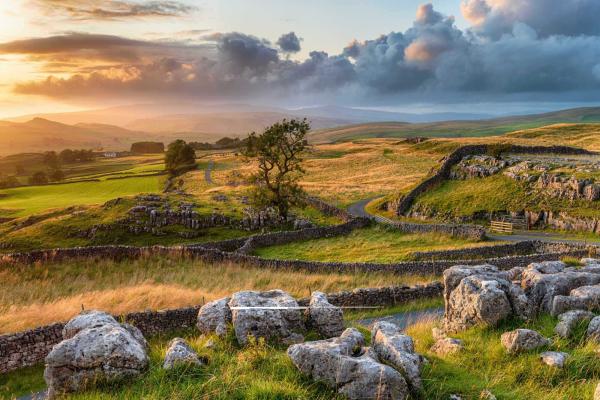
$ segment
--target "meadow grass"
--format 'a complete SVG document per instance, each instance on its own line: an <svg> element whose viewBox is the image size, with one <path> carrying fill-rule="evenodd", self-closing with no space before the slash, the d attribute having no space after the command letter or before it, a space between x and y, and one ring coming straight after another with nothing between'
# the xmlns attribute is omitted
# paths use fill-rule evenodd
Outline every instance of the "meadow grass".
<svg viewBox="0 0 600 400"><path fill-rule="evenodd" d="M114 180L106 180L98 182L83 182L41 186L35 186L21 187L12 189L0 190L0 216L8 216L17 217L31 215L53 209L63 208L76 205L82 205L99 204L115 198L143 193L153 193L162 191L162 182L164 178L153 176L147 177L136 177Z"/></svg>
<svg viewBox="0 0 600 400"><path fill-rule="evenodd" d="M147 309L163 309L193 305L227 296L236 291L282 289L297 297L307 297L313 291L333 292L361 287L375 287L422 284L436 280L431 276L396 275L391 273L310 273L294 271L277 271L230 264L209 264L196 260L153 257L148 259L128 260L120 262L90 259L51 264L43 264L4 267L0 268L0 332L12 332L53 322L66 320L79 312L83 306L87 309L97 308L118 314Z"/></svg>
<svg viewBox="0 0 600 400"><path fill-rule="evenodd" d="M565 212L570 215L584 217L596 217L600 211L600 203L581 200L570 200L550 198L538 192L530 192L524 184L503 175L498 174L489 177L464 180L447 180L437 187L423 194L417 198L413 207L419 209L434 213L441 219L451 219L455 217L470 217L477 213L484 214L488 212L529 210L534 211L556 211Z"/></svg>
<svg viewBox="0 0 600 400"><path fill-rule="evenodd" d="M597 344L585 341L585 328L581 325L571 339L561 339L553 334L557 319L548 315L544 315L530 322L515 320L506 321L496 328L477 327L453 336L463 340L466 348L462 352L441 358L428 350L434 343L430 329L438 323L434 321L424 321L409 328L406 333L415 338L417 351L425 355L430 361L423 371L424 387L424 398L434 400L446 400L452 394L458 394L467 399L478 399L483 390L489 390L500 400L548 400L591 399L593 391L600 378L600 359L595 352ZM536 330L546 337L552 337L552 344L546 348L517 355L509 355L501 345L500 338L502 333L517 328L526 328ZM562 351L570 354L564 369L549 367L541 363L539 354L545 350Z"/></svg>
<svg viewBox="0 0 600 400"><path fill-rule="evenodd" d="M488 242L479 242L472 240L457 238L441 234L406 234L389 227L377 226L355 230L348 235L310 240L256 249L255 254L265 258L338 262L367 262L390 263L401 261L410 260L412 253L420 251L447 250L488 245Z"/></svg>

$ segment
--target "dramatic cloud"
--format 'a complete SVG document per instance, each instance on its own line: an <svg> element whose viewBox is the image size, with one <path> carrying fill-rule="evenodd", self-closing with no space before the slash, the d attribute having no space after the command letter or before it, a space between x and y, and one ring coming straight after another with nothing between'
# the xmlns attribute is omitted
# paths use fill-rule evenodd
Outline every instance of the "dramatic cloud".
<svg viewBox="0 0 600 400"><path fill-rule="evenodd" d="M461 5L463 16L474 25L474 30L481 34L498 39L502 34L511 33L515 25L519 23L526 24L535 30L539 36L544 37L555 35L577 36L582 35L600 35L600 25L597 20L600 15L600 1L596 0L463 0Z"/></svg>
<svg viewBox="0 0 600 400"><path fill-rule="evenodd" d="M300 42L301 40L294 32L290 32L281 36L278 40L277 44L282 51L288 53L296 53L301 50L301 46Z"/></svg>
<svg viewBox="0 0 600 400"><path fill-rule="evenodd" d="M188 46L175 42L157 42L127 39L119 36L81 33L69 33L50 37L18 40L0 44L0 54L19 54L27 56L32 60L49 61L82 60L89 61L94 60L122 62L139 60L145 57L158 56L162 57L179 52L187 52L192 51L199 46Z"/></svg>
<svg viewBox="0 0 600 400"><path fill-rule="evenodd" d="M16 86L18 93L37 94L55 97L117 96L148 97L185 96L201 98L297 98L305 96L317 102L321 98L339 98L359 102L368 99L384 102L394 102L408 99L460 101L504 97L557 99L596 98L600 95L600 37L584 18L577 32L571 22L584 10L592 12L596 3L585 0L564 0L553 8L544 0L468 0L463 3L463 13L474 25L464 32L456 27L454 19L437 12L429 3L418 8L414 24L404 32L392 32L371 40L353 41L338 54L331 55L317 50L310 52L308 58L302 61L291 60L287 55L300 49L300 41L295 33L284 34L276 43L242 33L219 33L201 37L203 41L193 44L186 41L159 42L135 40L105 35L72 34L0 44L0 54L19 54L39 62L41 71L56 71L55 75L39 81L23 82ZM552 26L533 16L536 12L558 20L556 9L562 13L562 24ZM89 58L102 61L89 64ZM543 14L542 7L552 8Z"/></svg>
<svg viewBox="0 0 600 400"><path fill-rule="evenodd" d="M33 3L43 10L46 14L61 15L80 20L105 20L129 18L142 17L172 17L184 15L195 10L195 8L176 1L140 1L118 0L33 0Z"/></svg>

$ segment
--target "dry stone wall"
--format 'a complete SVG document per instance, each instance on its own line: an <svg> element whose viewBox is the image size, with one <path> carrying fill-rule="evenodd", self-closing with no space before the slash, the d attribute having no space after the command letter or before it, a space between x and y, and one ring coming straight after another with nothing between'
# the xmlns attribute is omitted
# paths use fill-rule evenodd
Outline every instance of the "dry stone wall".
<svg viewBox="0 0 600 400"><path fill-rule="evenodd" d="M16 333L0 336L0 373L5 373L42 362L51 349L62 340L63 322ZM389 287L369 289L359 289L328 294L329 302L336 306L386 306L400 304L423 298L440 297L443 291L443 286L437 282L426 286L404 287ZM146 311L127 314L123 316L116 316L117 319L125 321L137 327L146 336L157 335L194 327L197 320L199 306L159 311ZM299 299L299 304L307 306L310 298Z"/></svg>

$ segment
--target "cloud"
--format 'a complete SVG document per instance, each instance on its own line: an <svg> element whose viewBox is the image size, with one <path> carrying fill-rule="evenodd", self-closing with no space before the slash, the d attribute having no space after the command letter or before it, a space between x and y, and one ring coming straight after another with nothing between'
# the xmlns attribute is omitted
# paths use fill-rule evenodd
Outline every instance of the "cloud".
<svg viewBox="0 0 600 400"><path fill-rule="evenodd" d="M301 40L294 32L290 32L281 36L276 43L283 52L288 53L296 53L301 50L301 46L300 42Z"/></svg>
<svg viewBox="0 0 600 400"><path fill-rule="evenodd" d="M72 19L81 20L108 20L134 18L175 17L185 15L196 10L196 8L176 1L167 0L161 1L141 1L119 0L33 0L34 4L41 9L44 13L52 15L62 15Z"/></svg>
<svg viewBox="0 0 600 400"><path fill-rule="evenodd" d="M554 35L576 36L585 35L600 35L600 28L597 19L600 14L600 1L595 0L463 0L461 6L463 16L474 25L473 30L481 35L497 39L502 35L513 31L515 24L526 24L532 28L542 37L548 37Z"/></svg>
<svg viewBox="0 0 600 400"><path fill-rule="evenodd" d="M543 0L523 0L517 4L509 0L466 0L462 10L475 25L463 31L457 27L453 18L439 13L429 3L418 8L413 26L402 32L392 32L369 40L353 41L338 54L330 54L317 50L310 52L308 58L298 61L286 57L295 47L286 47L290 34L283 35L276 43L240 32L218 33L202 36L199 42L180 41L164 42L134 40L109 35L70 34L0 44L0 54L21 54L38 61L49 70L58 73L43 80L20 83L15 89L20 93L43 95L62 98L76 97L181 97L233 99L245 98L286 99L309 98L314 102L324 99L338 98L359 103L367 100L391 103L405 100L464 101L468 99L496 99L502 97L558 99L595 98L600 94L600 36L589 34L561 34L542 29L531 20L521 21L527 13L520 14L523 2L534 8ZM487 30L492 17L499 9L522 15L519 19L512 18L496 35ZM580 11L563 9L565 21L569 20ZM71 75L63 73L73 67ZM90 64L89 59L101 60Z"/></svg>
<svg viewBox="0 0 600 400"><path fill-rule="evenodd" d="M0 43L0 54L18 54L23 55L34 61L59 61L76 60L91 61L96 60L121 62L130 61L138 61L146 57L165 56L177 53L193 51L203 46L190 46L177 42L156 42L130 39L112 35L92 34L73 32L48 37L18 40L4 43Z"/></svg>

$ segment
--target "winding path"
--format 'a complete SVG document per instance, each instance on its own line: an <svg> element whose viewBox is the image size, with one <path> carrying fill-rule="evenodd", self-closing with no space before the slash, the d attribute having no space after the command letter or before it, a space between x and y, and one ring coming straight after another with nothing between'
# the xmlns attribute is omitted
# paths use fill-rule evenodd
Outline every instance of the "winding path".
<svg viewBox="0 0 600 400"><path fill-rule="evenodd" d="M599 244L599 242L583 240L579 238L572 236L546 232L536 231L518 231L512 235L503 235L493 234L488 231L487 236L490 240L499 241L517 242L526 241L538 241L552 243L558 243L579 244L586 245L592 243ZM383 224L392 225L394 221L378 215L372 214L367 211L366 207L370 202L382 197L382 195L361 200L348 206L348 212L355 217L371 218L378 222Z"/></svg>
<svg viewBox="0 0 600 400"><path fill-rule="evenodd" d="M211 176L211 172L214 168L214 160L210 160L205 171L205 180L207 183L212 185L213 183L212 177Z"/></svg>

